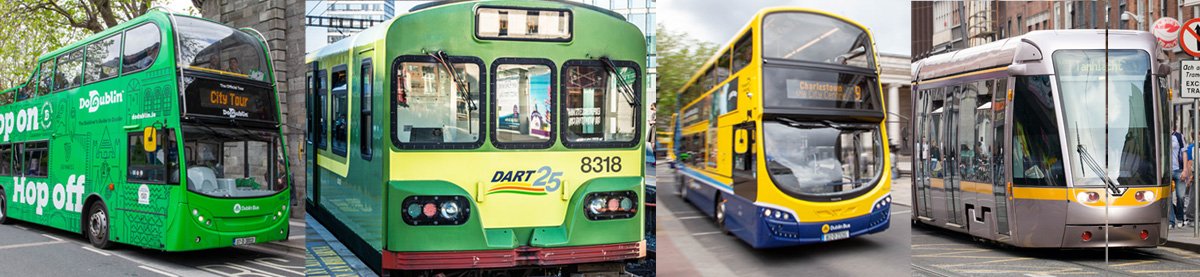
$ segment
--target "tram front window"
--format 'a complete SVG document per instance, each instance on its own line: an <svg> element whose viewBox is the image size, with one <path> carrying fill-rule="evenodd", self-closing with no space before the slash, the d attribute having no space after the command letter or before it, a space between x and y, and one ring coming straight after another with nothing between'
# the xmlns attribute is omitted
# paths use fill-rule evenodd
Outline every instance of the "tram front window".
<svg viewBox="0 0 1200 277"><path fill-rule="evenodd" d="M260 130L199 125L201 126L184 126L184 148L186 167L186 183L190 191L214 197L231 198L259 197L276 194L286 188L286 182L282 149L278 134L272 130Z"/></svg>
<svg viewBox="0 0 1200 277"><path fill-rule="evenodd" d="M851 194L870 188L881 175L882 161L881 135L877 124L851 124L826 122L800 122L782 118L778 120L763 122L764 129L766 166L771 178L778 188L792 195L815 197L828 197L832 198Z"/></svg>
<svg viewBox="0 0 1200 277"><path fill-rule="evenodd" d="M1117 185L1155 185L1154 141L1153 114L1154 101L1152 91L1149 54L1141 50L1108 50L1107 64L1104 50L1064 50L1055 52L1053 58L1062 105L1068 151L1070 156L1073 184L1077 186L1106 186L1102 173Z"/></svg>

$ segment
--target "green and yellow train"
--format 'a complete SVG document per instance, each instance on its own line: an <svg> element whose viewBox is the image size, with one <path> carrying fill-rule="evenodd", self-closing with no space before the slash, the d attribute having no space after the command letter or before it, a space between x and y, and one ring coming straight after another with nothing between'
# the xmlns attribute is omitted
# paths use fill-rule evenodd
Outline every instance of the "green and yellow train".
<svg viewBox="0 0 1200 277"><path fill-rule="evenodd" d="M586 5L554 1L487 1L479 2L439 2L415 7L411 12L310 53L305 59L312 69L308 73L309 133L306 151L309 211L369 264L385 271L432 272L528 269L581 271L579 264L610 265L645 256L643 199L647 100L642 89L647 47L642 31L617 14Z"/></svg>

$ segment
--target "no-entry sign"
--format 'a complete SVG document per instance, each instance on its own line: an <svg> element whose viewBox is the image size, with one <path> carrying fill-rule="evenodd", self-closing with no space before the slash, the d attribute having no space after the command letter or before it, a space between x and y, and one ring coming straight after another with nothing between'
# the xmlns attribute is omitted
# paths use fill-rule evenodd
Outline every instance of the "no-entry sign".
<svg viewBox="0 0 1200 277"><path fill-rule="evenodd" d="M1182 27L1178 39L1180 43L1182 50L1192 56L1196 57L1200 57L1200 18L1194 18L1185 22Z"/></svg>

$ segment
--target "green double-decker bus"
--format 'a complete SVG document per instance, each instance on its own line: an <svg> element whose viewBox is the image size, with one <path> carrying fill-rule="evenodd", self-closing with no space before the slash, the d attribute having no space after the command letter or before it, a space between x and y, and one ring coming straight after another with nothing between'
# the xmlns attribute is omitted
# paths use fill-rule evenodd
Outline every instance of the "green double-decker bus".
<svg viewBox="0 0 1200 277"><path fill-rule="evenodd" d="M248 29L239 30L198 18L157 11L151 12L40 57L27 83L0 93L0 224L19 220L84 234L99 249L118 243L169 251L197 250L287 239L290 189L275 83L265 41L260 34Z"/></svg>
<svg viewBox="0 0 1200 277"><path fill-rule="evenodd" d="M308 211L362 259L385 275L467 275L592 273L599 268L619 272L623 262L646 257L644 197L645 147L649 101L643 88L647 49L644 34L620 15L597 7L563 1L442 1L415 6L410 12L307 54L309 123L306 159Z"/></svg>

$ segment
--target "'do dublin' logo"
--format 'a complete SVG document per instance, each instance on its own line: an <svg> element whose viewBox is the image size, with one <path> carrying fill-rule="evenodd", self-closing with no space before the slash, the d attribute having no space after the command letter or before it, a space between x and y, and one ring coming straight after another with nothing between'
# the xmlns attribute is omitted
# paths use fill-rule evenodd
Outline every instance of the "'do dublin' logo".
<svg viewBox="0 0 1200 277"><path fill-rule="evenodd" d="M259 207L255 205L248 205L244 206L240 204L235 204L233 208L234 213L239 215L241 211L252 211L259 210Z"/></svg>

